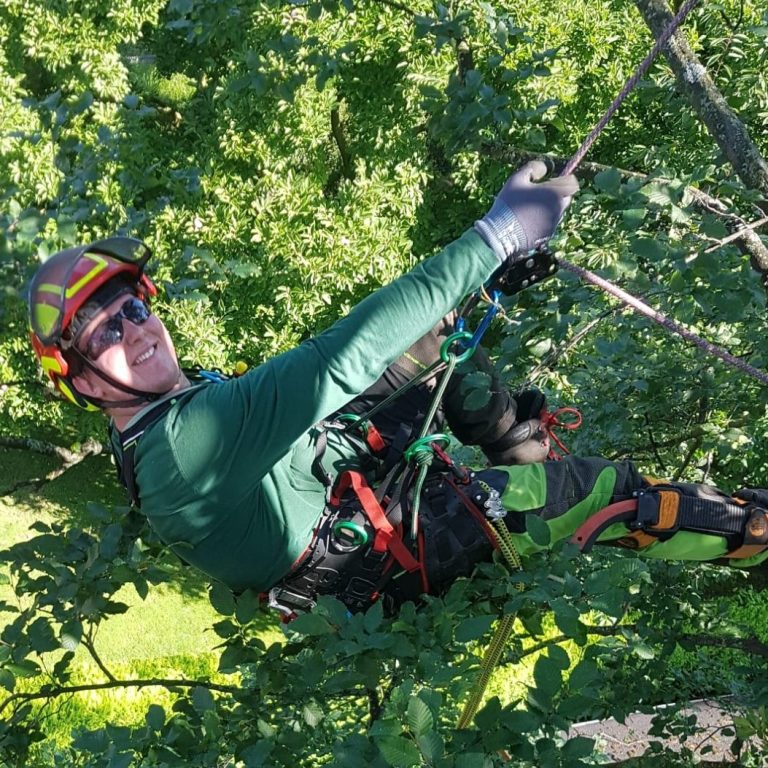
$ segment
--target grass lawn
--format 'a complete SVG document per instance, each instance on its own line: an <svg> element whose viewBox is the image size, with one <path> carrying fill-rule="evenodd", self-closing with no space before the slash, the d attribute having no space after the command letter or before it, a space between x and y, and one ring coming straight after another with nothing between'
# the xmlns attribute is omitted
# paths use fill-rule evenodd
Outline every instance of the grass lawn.
<svg viewBox="0 0 768 768"><path fill-rule="evenodd" d="M105 665L118 678L166 677L196 679L216 676L218 653L211 650L220 641L209 628L218 616L207 599L207 582L195 572L179 565L179 579L152 589L143 601L130 584L116 594L116 599L131 606L127 613L114 616L100 626L95 645ZM125 504L125 497L115 478L114 469L108 457L98 456L87 459L58 478L39 487L24 485L11 494L0 496L0 539L5 547L37 535L30 527L36 521L81 523L87 500L94 500L105 506ZM173 695L161 688L131 689L82 693L40 713L48 740L39 746L40 765L53 764L53 747L67 741L72 727L99 727L108 721L130 724L142 722L149 703L172 706ZM42 477L58 466L56 459L24 450L0 450L0 493L19 483ZM104 681L103 674L81 645L76 656L72 683ZM14 601L13 591L9 585L0 585L0 600ZM0 613L0 632L10 617L10 613ZM31 688L36 681L28 680L21 683Z"/></svg>

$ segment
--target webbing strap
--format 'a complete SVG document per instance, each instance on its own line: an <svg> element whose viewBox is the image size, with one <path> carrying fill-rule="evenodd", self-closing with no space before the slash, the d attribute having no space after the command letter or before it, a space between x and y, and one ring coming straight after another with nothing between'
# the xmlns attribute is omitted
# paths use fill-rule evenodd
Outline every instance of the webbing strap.
<svg viewBox="0 0 768 768"><path fill-rule="evenodd" d="M404 544L399 534L391 524L378 500L362 474L355 471L345 471L340 476L336 484L331 499L331 503L338 505L344 493L351 489L359 501L366 515L376 531L372 549L379 553L389 552L406 571L411 572L420 570L421 565Z"/></svg>
<svg viewBox="0 0 768 768"><path fill-rule="evenodd" d="M677 489L654 486L634 498L614 503L600 510L585 521L574 534L571 541L584 552L589 552L601 533L615 523L623 522L630 528L637 528L622 538L634 542L638 549L647 546L665 535L681 530L697 532L725 537L744 536L749 534L749 525L756 515L743 506L722 499L711 499L684 495ZM727 554L728 557L745 557L756 552L742 548L746 554ZM762 544L762 542L745 540L745 544Z"/></svg>

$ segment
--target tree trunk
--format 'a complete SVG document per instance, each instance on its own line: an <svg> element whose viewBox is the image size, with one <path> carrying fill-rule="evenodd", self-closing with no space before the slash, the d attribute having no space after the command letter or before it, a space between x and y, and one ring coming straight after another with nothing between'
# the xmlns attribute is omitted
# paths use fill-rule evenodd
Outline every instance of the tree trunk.
<svg viewBox="0 0 768 768"><path fill-rule="evenodd" d="M679 30L674 33L664 51L666 57L676 77L679 89L690 101L695 111L735 170L742 182L749 188L762 191L768 198L768 165L749 135L747 128L730 108L701 63L691 49L683 33ZM654 36L658 37L674 18L665 0L635 0L636 5Z"/></svg>

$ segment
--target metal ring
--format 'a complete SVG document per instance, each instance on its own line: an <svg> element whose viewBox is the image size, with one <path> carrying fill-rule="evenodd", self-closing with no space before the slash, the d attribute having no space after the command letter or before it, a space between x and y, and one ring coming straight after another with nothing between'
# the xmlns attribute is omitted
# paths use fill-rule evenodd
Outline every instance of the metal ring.
<svg viewBox="0 0 768 768"><path fill-rule="evenodd" d="M445 339L440 348L440 358L446 365L449 361L450 349L453 344L459 341L468 341L473 338L473 334L467 331L463 331L452 334ZM459 363L466 361L474 354L475 346L469 346L464 352L456 357L456 362Z"/></svg>
<svg viewBox="0 0 768 768"><path fill-rule="evenodd" d="M332 532L337 539L337 543L339 543L343 546L350 546L355 548L363 545L367 543L369 539L367 532L358 524L352 521L338 521L332 525ZM341 530L351 531L354 539L350 542L338 541L340 538L338 533Z"/></svg>
<svg viewBox="0 0 768 768"><path fill-rule="evenodd" d="M426 451L433 452L431 444L434 442L441 443L443 448L447 447L450 443L450 438L447 434L441 433L437 433L417 439L406 448L403 454L405 459L409 461L418 453Z"/></svg>

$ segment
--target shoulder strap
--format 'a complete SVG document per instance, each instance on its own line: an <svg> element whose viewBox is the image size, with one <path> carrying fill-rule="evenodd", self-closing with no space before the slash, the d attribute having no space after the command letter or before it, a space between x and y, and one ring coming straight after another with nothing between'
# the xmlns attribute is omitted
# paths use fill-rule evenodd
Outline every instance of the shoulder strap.
<svg viewBox="0 0 768 768"><path fill-rule="evenodd" d="M163 417L173 405L177 402L176 398L170 398L152 408L135 423L118 435L118 440L121 445L121 456L115 451L112 439L115 429L110 423L110 445L116 462L118 473L118 478L128 491L129 502L132 506L139 507L140 503L138 487L136 482L135 467L135 450L139 440L147 428Z"/></svg>

